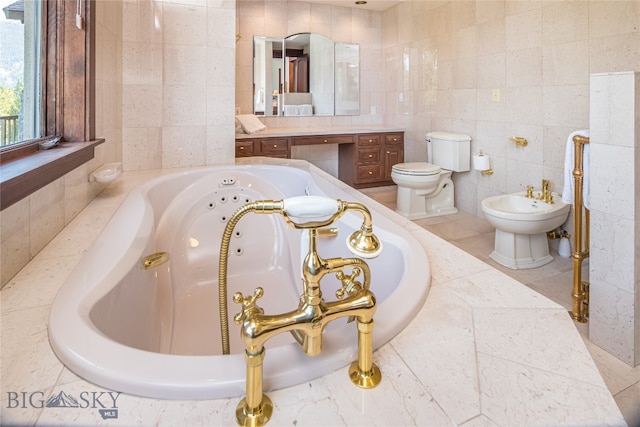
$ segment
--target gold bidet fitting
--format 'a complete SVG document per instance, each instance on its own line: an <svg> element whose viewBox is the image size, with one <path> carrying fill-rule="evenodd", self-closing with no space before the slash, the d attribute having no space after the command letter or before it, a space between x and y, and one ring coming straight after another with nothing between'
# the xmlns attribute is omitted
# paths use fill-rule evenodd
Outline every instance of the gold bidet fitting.
<svg viewBox="0 0 640 427"><path fill-rule="evenodd" d="M322 258L317 251L317 240L323 229L333 223L349 210L361 212L364 218L361 228L346 239L349 249L362 257L375 257L381 252L382 244L372 232L371 213L361 204L315 196L302 196L278 201L266 200L253 202L239 208L227 222L221 244L219 278L221 328L224 354L229 354L226 297L228 248L233 229L242 216L249 212L265 214L281 213L287 224L308 234L307 252L302 265L302 279L303 291L297 309L277 315L266 315L256 301L263 296L264 290L258 286L252 296L244 296L238 292L233 295L234 302L242 305L241 312L234 317L234 321L241 326L241 337L245 347L246 373L246 395L236 407L236 421L242 426L258 426L267 423L273 411L273 403L263 392L263 360L265 356L264 342L283 332L289 332L307 355L314 356L322 351L322 334L325 326L332 321L343 317L357 321L358 339L358 360L349 367L349 375L353 383L362 388L374 388L381 380L381 372L372 359L373 348L372 335L376 305L375 295L370 291L370 268L362 258ZM336 292L336 301L326 301L323 297L320 285L322 278L334 272L342 287ZM301 223L294 222L291 218L328 218ZM362 273L362 281L357 280ZM344 269L350 269L349 275Z"/></svg>

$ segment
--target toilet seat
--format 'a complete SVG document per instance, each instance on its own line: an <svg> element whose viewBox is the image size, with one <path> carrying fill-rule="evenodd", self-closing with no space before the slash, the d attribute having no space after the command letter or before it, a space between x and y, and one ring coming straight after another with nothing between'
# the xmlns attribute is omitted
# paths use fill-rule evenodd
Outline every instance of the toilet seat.
<svg viewBox="0 0 640 427"><path fill-rule="evenodd" d="M400 163L392 166L392 172L403 175L418 176L430 176L439 174L441 171L441 167L425 162L410 162L408 163Z"/></svg>

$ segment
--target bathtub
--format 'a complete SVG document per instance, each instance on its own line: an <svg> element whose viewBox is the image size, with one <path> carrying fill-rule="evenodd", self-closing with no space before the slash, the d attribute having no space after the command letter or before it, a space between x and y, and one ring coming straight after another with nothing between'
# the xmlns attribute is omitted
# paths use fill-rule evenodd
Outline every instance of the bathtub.
<svg viewBox="0 0 640 427"><path fill-rule="evenodd" d="M232 319L240 307L231 301L236 290L250 295L257 286L263 287L265 296L258 301L267 314L279 314L296 308L301 290L300 231L286 225L281 215L246 215L237 224L231 241L228 265L228 306L232 354L222 356L218 302L218 262L221 238L226 220L244 203L264 199L278 200L307 194L368 203L366 197L349 189L341 189L339 183L326 174L311 170L307 162L292 162L290 166L265 164L219 166L174 173L156 178L132 190L60 290L51 308L49 327L50 343L57 356L74 373L104 388L145 397L194 400L240 396L244 394L245 364L239 329ZM378 304L373 334L374 348L378 348L397 334L411 321L426 299L430 284L429 263L424 249L412 235L392 220L372 209L374 231L384 244L380 257L367 261L371 268L371 289L376 295ZM347 323L345 318L328 325L323 336L323 352L317 357L307 357L289 333L280 335L265 343L264 390L277 389L304 382L334 371L357 359L357 331L355 323ZM345 244L346 237L361 226L362 215L348 212L333 225L339 229L338 237L321 237L318 250L322 257L352 257ZM323 298L330 300L338 288L337 278L327 276L322 283ZM168 254L168 261L145 269L144 260L159 252Z"/></svg>

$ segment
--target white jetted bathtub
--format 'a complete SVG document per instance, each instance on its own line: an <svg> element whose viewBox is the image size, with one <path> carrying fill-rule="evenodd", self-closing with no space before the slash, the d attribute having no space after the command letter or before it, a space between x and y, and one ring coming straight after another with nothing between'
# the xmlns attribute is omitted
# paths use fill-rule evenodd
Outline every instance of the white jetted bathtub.
<svg viewBox="0 0 640 427"><path fill-rule="evenodd" d="M279 200L307 194L358 202L320 173L311 173L303 167L267 165L241 165L212 167L167 175L152 180L132 190L57 295L51 310L49 332L51 345L62 362L77 375L105 388L147 397L177 399L208 399L244 395L245 365L239 327L233 323L233 316L241 310L231 299L237 290L248 296L260 285L265 290L259 302L266 314L278 314L296 309L301 291L300 231L288 226L280 215L246 214L236 225L229 252L228 271L228 306L231 341L231 355L222 355L218 301L218 265L221 237L227 219L246 202L266 199ZM411 321L424 302L430 285L429 263L424 249L412 235L394 222L372 210L374 231L384 244L380 257L367 261L371 268L371 290L376 294L378 306L374 319L374 348L378 348L394 336ZM264 390L283 388L327 374L357 359L357 323L347 323L345 318L328 325L323 336L323 352L317 357L307 357L289 333L280 335L265 344ZM345 238L362 224L361 214L348 212L332 226L339 229L338 237L321 237L318 253L324 258L353 256L345 246ZM322 281L323 298L332 301L339 282L332 275ZM149 269L144 269L144 260L159 252L167 254Z"/></svg>

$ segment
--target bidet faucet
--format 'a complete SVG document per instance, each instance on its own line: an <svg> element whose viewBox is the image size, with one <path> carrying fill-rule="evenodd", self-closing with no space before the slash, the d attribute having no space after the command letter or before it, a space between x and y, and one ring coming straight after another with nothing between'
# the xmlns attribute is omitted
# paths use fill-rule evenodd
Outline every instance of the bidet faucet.
<svg viewBox="0 0 640 427"><path fill-rule="evenodd" d="M549 187L550 181L546 179L543 179L542 182L542 193L545 194L549 191Z"/></svg>
<svg viewBox="0 0 640 427"><path fill-rule="evenodd" d="M534 198L533 191L533 185L527 185L526 190L526 197L529 198Z"/></svg>
<svg viewBox="0 0 640 427"><path fill-rule="evenodd" d="M244 296L239 292L234 294L233 301L242 305L242 310L234 318L235 323L241 325L241 336L245 348L246 372L246 395L236 407L236 420L239 425L248 426L264 425L270 417L274 408L270 398L263 393L262 381L265 352L264 344L271 338L284 332L289 332L307 355L316 356L322 351L322 332L328 323L347 316L349 322L356 320L358 333L358 360L349 367L349 375L352 382L362 388L374 388L381 380L381 372L372 359L373 348L372 333L374 324L373 319L376 308L376 298L370 289L371 275L369 265L362 258L322 258L317 251L317 240L323 228L333 223L347 211L352 210L362 213L364 218L361 228L347 239L348 248L357 255L370 258L379 255L383 245L372 232L371 214L365 206L359 203L346 202L315 196L302 196L275 202L270 200L249 203L236 211L226 224L221 247L219 274L221 323L227 315L226 303L226 262L230 237L235 225L243 215L249 212L267 214L280 213L288 224L308 234L307 243L306 254L302 263L302 281L303 289L297 309L277 315L267 315L257 302L264 294L264 290L258 286L252 296ZM327 274L335 274L341 285L335 294L337 299L333 301L326 301L321 292L321 281ZM297 223L289 217L313 218L329 216L328 219ZM223 326L223 347L225 347Z"/></svg>
<svg viewBox="0 0 640 427"><path fill-rule="evenodd" d="M544 201L547 203L552 204L554 203L553 199L553 195L549 188L550 186L550 181L546 179L542 179L542 190L539 199Z"/></svg>

